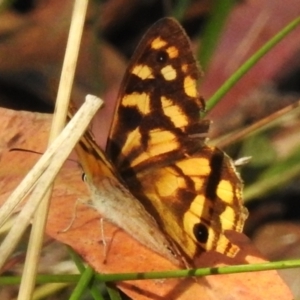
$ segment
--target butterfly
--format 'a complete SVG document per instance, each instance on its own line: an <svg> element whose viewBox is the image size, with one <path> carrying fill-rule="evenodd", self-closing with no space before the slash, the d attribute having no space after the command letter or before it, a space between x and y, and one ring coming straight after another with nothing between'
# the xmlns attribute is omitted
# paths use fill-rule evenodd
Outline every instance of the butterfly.
<svg viewBox="0 0 300 300"><path fill-rule="evenodd" d="M164 18L155 23L144 36L137 48L125 73L118 97L105 152L97 145L90 131L86 132L76 147L77 153L85 174L86 181L89 187L93 205L104 218L114 223L144 245L178 265L192 265L195 258L205 251L213 250L233 257L240 248L236 245L232 244L225 235L226 229L241 232L247 215L242 199L242 183L231 159L222 151L205 143L210 123L208 120L200 119L200 112L205 111L205 104L197 91L197 82L201 74L192 53L189 40L180 24L172 18Z"/></svg>

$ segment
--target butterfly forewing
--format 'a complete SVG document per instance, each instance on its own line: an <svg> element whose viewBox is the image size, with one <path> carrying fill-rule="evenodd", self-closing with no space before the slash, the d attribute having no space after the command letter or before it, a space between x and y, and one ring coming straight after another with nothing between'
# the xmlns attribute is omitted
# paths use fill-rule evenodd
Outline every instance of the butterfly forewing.
<svg viewBox="0 0 300 300"><path fill-rule="evenodd" d="M119 93L118 103L111 129L107 148L107 152L118 168L121 173L128 168L148 168L152 163L152 159L165 162L168 156L166 153L190 152L199 147L203 139L198 139L197 143L190 137L194 134L206 134L208 130L208 121L199 121L199 112L204 109L204 103L197 93L196 84L200 76L200 72L190 49L189 40L181 27L172 19L167 18L157 22L146 34L139 45L124 76L124 80Z"/></svg>

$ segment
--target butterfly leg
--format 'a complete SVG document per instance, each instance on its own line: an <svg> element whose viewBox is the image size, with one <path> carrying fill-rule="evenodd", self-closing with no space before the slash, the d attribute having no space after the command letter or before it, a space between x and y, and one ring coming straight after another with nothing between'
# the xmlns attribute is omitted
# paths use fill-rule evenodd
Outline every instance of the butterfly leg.
<svg viewBox="0 0 300 300"><path fill-rule="evenodd" d="M106 264L107 260L108 253L112 238L110 237L105 237L105 230L104 228L105 218L101 217L100 220L100 225L101 237L101 241L103 245L103 264ZM108 241L110 242L107 242Z"/></svg>
<svg viewBox="0 0 300 300"><path fill-rule="evenodd" d="M78 203L81 202L77 200L75 203L74 208L73 206L73 211L71 220L69 224L63 229L58 232L60 233L64 233L66 232L71 228L75 221L77 216L77 211Z"/></svg>

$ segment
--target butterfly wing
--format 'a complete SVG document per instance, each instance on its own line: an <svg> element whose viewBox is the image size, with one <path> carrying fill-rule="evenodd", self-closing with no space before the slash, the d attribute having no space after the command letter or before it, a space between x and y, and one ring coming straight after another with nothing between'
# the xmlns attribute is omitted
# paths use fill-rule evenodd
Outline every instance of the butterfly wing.
<svg viewBox="0 0 300 300"><path fill-rule="evenodd" d="M204 108L204 103L198 95L196 85L200 73L190 47L189 41L180 25L173 19L166 18L159 21L150 28L139 45L126 72L120 92L107 146L107 153L133 195L142 202L145 207L154 217L166 234L170 236L182 251L187 259L191 260L200 252L207 250L215 250L233 256L237 250L224 235L225 230L230 229L241 231L247 214L243 206L241 196L242 185L230 159L220 150L206 146L204 141L209 125L208 121L199 119L200 113Z"/></svg>
<svg viewBox="0 0 300 300"><path fill-rule="evenodd" d="M128 190L123 184L123 182L105 154L95 142L90 131L86 131L84 135L76 146L76 151L80 162L85 174L85 180L89 188L91 197L91 205L100 212L103 217L121 228L145 246L160 254L178 266L182 266L183 262L181 257L174 244L166 236L161 230L153 217L146 211L144 207ZM69 115L71 118L71 111Z"/></svg>
<svg viewBox="0 0 300 300"><path fill-rule="evenodd" d="M202 145L204 137L208 131L209 121L199 121L199 112L204 109L204 101L197 95L196 83L200 77L200 73L190 48L189 40L180 25L173 19L165 18L154 24L143 38L138 47L125 74L119 95L118 102L107 145L107 153L122 174L133 169L138 170L149 167L154 159L156 165L160 162L165 163L170 153L176 153L180 156L184 153L193 152ZM194 134L200 136L195 143Z"/></svg>
<svg viewBox="0 0 300 300"><path fill-rule="evenodd" d="M203 146L200 152L196 153L189 157L177 160L161 168L153 168L148 171L138 172L135 177L127 178L128 187L134 187L134 195L141 200L156 218L165 232L170 235L179 248L183 251L187 260L191 265L194 258L204 251L214 250L232 257L236 254L239 248L230 242L224 234L227 229L241 232L248 212L242 205L242 184L229 157L217 148Z"/></svg>

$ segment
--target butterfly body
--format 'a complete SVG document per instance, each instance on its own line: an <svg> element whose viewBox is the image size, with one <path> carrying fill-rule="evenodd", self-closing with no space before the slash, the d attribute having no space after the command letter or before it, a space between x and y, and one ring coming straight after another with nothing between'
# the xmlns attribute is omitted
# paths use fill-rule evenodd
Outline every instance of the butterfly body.
<svg viewBox="0 0 300 300"><path fill-rule="evenodd" d="M188 39L180 25L173 19L165 18L154 24L141 41L127 69L121 87L105 154L101 150L94 142L88 132L76 148L91 187L93 201L103 216L111 220L115 210L119 210L112 221L141 242L167 258L180 264L181 256L192 265L195 257L203 251L215 250L233 257L239 248L232 244L224 234L226 230L241 231L247 214L242 202L242 183L229 157L217 148L207 146L205 142L210 122L200 119L200 113L205 107L203 100L198 96L196 84L201 74L191 51ZM154 246L149 246L150 237L137 237L133 217L120 216L124 209L134 215L140 215L143 210L141 219L146 233L153 227L164 238L154 241ZM110 187L99 202L98 197L107 181L110 177ZM103 212L103 202L115 202L109 212ZM121 209L118 203L122 201L122 197L130 200ZM115 186L118 196L112 195Z"/></svg>

